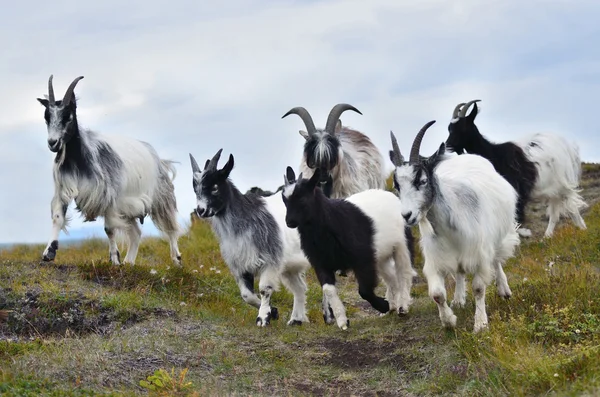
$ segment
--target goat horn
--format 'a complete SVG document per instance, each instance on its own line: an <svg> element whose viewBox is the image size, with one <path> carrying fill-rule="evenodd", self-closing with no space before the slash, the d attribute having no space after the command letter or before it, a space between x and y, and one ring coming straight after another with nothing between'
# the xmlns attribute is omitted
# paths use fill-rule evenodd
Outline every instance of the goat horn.
<svg viewBox="0 0 600 397"><path fill-rule="evenodd" d="M325 128L325 131L330 134L334 134L336 125L342 113L347 110L351 110L357 113L363 115L360 111L351 105L343 103L341 103L334 106L330 112L328 116Z"/></svg>
<svg viewBox="0 0 600 397"><path fill-rule="evenodd" d="M217 166L217 164L220 158L220 157L223 150L222 148L218 150L218 151L213 157L205 168L205 170L215 170Z"/></svg>
<svg viewBox="0 0 600 397"><path fill-rule="evenodd" d="M470 106L475 103L480 101L482 100L476 99L478 100L474 100L467 102L460 112L459 117L460 118L465 117L466 115L466 113Z"/></svg>
<svg viewBox="0 0 600 397"><path fill-rule="evenodd" d="M460 116L458 116L460 108L464 105L466 104L464 103L459 103L455 108L452 115L452 119L456 119Z"/></svg>
<svg viewBox="0 0 600 397"><path fill-rule="evenodd" d="M79 81L80 80L84 78L83 76L79 76L71 83L67 89L63 98L63 105L66 106L69 104L72 99L75 87Z"/></svg>
<svg viewBox="0 0 600 397"><path fill-rule="evenodd" d="M307 110L303 107L294 107L281 117L282 119L286 117L291 114L295 114L299 116L302 120L306 126L309 136L313 136L316 132L315 125L311 116Z"/></svg>
<svg viewBox="0 0 600 397"><path fill-rule="evenodd" d="M53 79L53 75L50 75L48 82L48 94L49 104L51 105L55 105L55 98L52 81Z"/></svg>
<svg viewBox="0 0 600 397"><path fill-rule="evenodd" d="M397 166L400 166L403 162L404 160L402 155L396 138L392 131L390 131L391 140L392 144L392 149L394 156L394 162L397 163L393 165Z"/></svg>
<svg viewBox="0 0 600 397"><path fill-rule="evenodd" d="M421 129L416 136L411 149L409 160L409 164L414 164L418 163L420 159L419 157L419 153L422 140L427 129L437 121L433 120L424 125Z"/></svg>

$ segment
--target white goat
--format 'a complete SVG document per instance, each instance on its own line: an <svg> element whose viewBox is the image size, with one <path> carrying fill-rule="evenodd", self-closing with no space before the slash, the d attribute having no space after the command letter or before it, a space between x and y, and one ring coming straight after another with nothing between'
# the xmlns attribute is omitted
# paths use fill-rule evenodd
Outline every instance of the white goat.
<svg viewBox="0 0 600 397"><path fill-rule="evenodd" d="M429 294L437 304L443 326L456 327L456 317L446 301L445 276L451 274L455 277L456 285L453 304L460 306L465 305L465 274L473 274L472 285L476 303L474 329L475 333L486 327L488 321L485 306L485 293L495 274L498 295L508 299L512 294L502 267L505 261L513 255L515 247L519 244L518 226L515 219L517 196L515 189L497 172L489 161L478 155L445 156L445 143L441 144L437 152L429 158L419 157L420 144L425 132L435 121L431 121L424 126L415 138L408 162L404 161L393 132L391 136L393 149L390 153L390 159L396 168L394 174L394 186L400 196L403 215L409 225L419 224L422 251L425 261L423 271L428 283Z"/></svg>
<svg viewBox="0 0 600 397"><path fill-rule="evenodd" d="M143 224L144 216L149 215L159 230L168 236L172 258L176 265L182 264L177 242L181 230L176 218L177 210L171 173L174 179L176 172L171 161L161 160L152 146L145 142L118 136L102 135L79 127L76 112L75 86L84 76L77 77L69 86L62 100L55 100L51 74L49 79L47 99L36 98L45 108L44 115L48 131L48 147L56 156L53 168L55 191L51 204L53 226L51 238L43 254L43 261L55 260L60 230L67 230L66 214L69 203L74 199L78 209L85 217L85 221L94 221L99 216L104 217L106 234L109 240L109 254L112 264L120 264L120 256L115 237L117 230L124 230L128 238L128 252L123 262L134 264L141 239L141 230L136 220Z"/></svg>

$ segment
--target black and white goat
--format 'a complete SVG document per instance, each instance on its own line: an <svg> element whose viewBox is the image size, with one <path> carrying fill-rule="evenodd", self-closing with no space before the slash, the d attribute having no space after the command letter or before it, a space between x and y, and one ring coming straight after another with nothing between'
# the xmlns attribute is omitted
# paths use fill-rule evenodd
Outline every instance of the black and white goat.
<svg viewBox="0 0 600 397"><path fill-rule="evenodd" d="M446 143L449 149L461 155L465 152L482 156L488 159L499 173L516 189L519 197L517 207L517 221L522 225L525 221L525 208L530 199L539 199L547 203L547 214L550 219L544 236L551 237L561 214L568 215L578 228L587 229L579 210L588 206L579 194L578 188L581 175L581 164L578 146L557 135L549 133L537 133L518 141L495 144L486 139L479 131L474 121L478 113L477 99L466 103L461 103L455 107L448 129L449 133ZM525 238L532 234L529 229L520 228L519 233ZM472 104L474 109L467 115L466 113Z"/></svg>
<svg viewBox="0 0 600 397"><path fill-rule="evenodd" d="M491 163L483 157L475 155L445 156L445 143L441 144L437 152L428 158L420 158L419 153L421 142L425 132L435 121L431 121L424 126L415 138L410 154L409 161L405 162L393 133L391 133L392 147L390 158L396 168L394 174L394 186L399 195L402 214L408 225L419 225L424 263L423 271L428 283L429 295L437 304L443 326L456 327L456 317L446 301L445 277L449 274L454 276L456 285L453 304L464 306L466 297L465 274L473 274L472 286L476 304L474 327L475 333L488 325L487 315L485 307L485 290L495 276L498 294L508 299L512 294L502 267L505 261L514 254L515 247L519 244L518 226L515 219L517 194L510 184L496 172Z"/></svg>
<svg viewBox="0 0 600 397"><path fill-rule="evenodd" d="M299 325L308 321L305 308L307 287L304 278L305 272L311 267L301 248L297 231L287 228L285 224L285 207L279 194L263 197L253 193L242 194L229 179L234 163L234 157L230 154L228 161L222 169L216 169L222 150L221 148L211 160L207 160L202 171L192 155L190 157L193 174L193 186L197 200L197 213L199 217L208 219L220 243L221 254L238 284L242 298L249 304L259 309L256 325L265 326L273 319L278 319L278 310L270 304L272 293L278 289L280 279L294 296L293 310L288 325ZM260 300L254 293L254 276L259 276Z"/></svg>
<svg viewBox="0 0 600 397"><path fill-rule="evenodd" d="M55 192L51 204L53 226L50 241L43 253L43 261L55 260L60 230L66 230L67 224L66 214L69 203L74 199L78 209L88 221L94 221L99 216L104 217L105 231L109 240L109 255L113 264L120 264L120 255L116 241L116 231L121 230L126 232L128 239L128 252L123 261L134 265L141 238L141 229L137 222L143 223L144 217L149 215L159 230L167 235L170 243L171 257L176 264L182 264L177 242L181 229L177 221L177 210L172 179L176 173L171 161L160 159L154 148L148 143L123 137L104 135L80 128L76 113L77 106L74 91L76 85L84 76L77 77L69 86L62 100L55 100L51 74L48 83L48 95L46 99L36 98L45 108L44 116L48 132L48 146L51 152L56 153L53 169Z"/></svg>
<svg viewBox="0 0 600 397"><path fill-rule="evenodd" d="M323 314L326 322L331 323L335 319L340 329L347 329L349 324L343 304L337 294L335 274L336 270L352 270L358 282L360 296L381 313L397 310L399 314L408 312L411 301L410 293L414 271L412 267L408 244L405 235L405 224L398 201L393 193L379 189L366 190L343 199L328 199L318 185L321 180L320 169L316 169L311 178L304 180L301 172L297 182L292 167L287 167L282 198L287 209L285 219L287 226L298 230L302 249L313 267L323 290ZM387 286L386 300L376 295L374 290L378 283L378 276L382 277Z"/></svg>
<svg viewBox="0 0 600 397"><path fill-rule="evenodd" d="M305 139L303 155L299 170L305 177L310 178L316 170L320 170L322 189L326 196L332 198L344 198L356 193L369 189L384 189L386 180L384 159L380 152L370 139L364 133L343 126L339 118L344 111L349 110L362 114L359 110L348 104L341 103L334 106L328 116L324 129L317 129L308 111L302 107L295 107L288 111L282 118L295 113L301 118L306 127L306 131L300 129L300 133Z"/></svg>

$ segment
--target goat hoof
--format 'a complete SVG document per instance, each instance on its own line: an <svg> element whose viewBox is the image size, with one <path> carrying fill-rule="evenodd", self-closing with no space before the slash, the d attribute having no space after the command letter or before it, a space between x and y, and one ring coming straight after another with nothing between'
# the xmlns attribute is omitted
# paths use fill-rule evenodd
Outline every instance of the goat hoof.
<svg viewBox="0 0 600 397"><path fill-rule="evenodd" d="M56 254L55 252L50 252L50 251L46 253L45 253L42 258L43 261L46 262L54 261Z"/></svg>
<svg viewBox="0 0 600 397"><path fill-rule="evenodd" d="M271 311L270 316L272 319L277 320L279 319L279 315L278 310L276 307L271 307Z"/></svg>
<svg viewBox="0 0 600 397"><path fill-rule="evenodd" d="M270 324L270 320L271 316L269 313L264 319L260 317L257 317L256 321L256 325L262 327L264 327Z"/></svg>
<svg viewBox="0 0 600 397"><path fill-rule="evenodd" d="M288 323L288 325L293 326L300 326L302 325L302 321L296 320L290 320Z"/></svg>

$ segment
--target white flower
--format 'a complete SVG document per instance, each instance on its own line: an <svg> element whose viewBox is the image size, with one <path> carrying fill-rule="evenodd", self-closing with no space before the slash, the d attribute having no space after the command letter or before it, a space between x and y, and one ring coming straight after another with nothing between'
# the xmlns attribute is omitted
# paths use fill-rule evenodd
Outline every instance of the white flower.
<svg viewBox="0 0 600 397"><path fill-rule="evenodd" d="M210 271L216 271L216 267L212 267L211 266Z"/></svg>
<svg viewBox="0 0 600 397"><path fill-rule="evenodd" d="M205 266L202 265L200 265L199 268L201 269Z"/></svg>
<svg viewBox="0 0 600 397"><path fill-rule="evenodd" d="M155 269L151 269L150 272L150 274L155 275L153 274L157 274L157 271Z"/></svg>
<svg viewBox="0 0 600 397"><path fill-rule="evenodd" d="M575 332L576 333L578 334L582 332L578 329L576 329Z"/></svg>
<svg viewBox="0 0 600 397"><path fill-rule="evenodd" d="M180 306L186 306L186 303L182 301L181 303L180 301Z"/></svg>
<svg viewBox="0 0 600 397"><path fill-rule="evenodd" d="M166 270L169 270L170 268L170 266L167 266Z"/></svg>
<svg viewBox="0 0 600 397"><path fill-rule="evenodd" d="M195 269L191 271L194 273L198 273L198 271L199 270Z"/></svg>
<svg viewBox="0 0 600 397"><path fill-rule="evenodd" d="M523 282L525 282L529 280L527 279L529 278L525 277L523 278Z"/></svg>
<svg viewBox="0 0 600 397"><path fill-rule="evenodd" d="M216 270L216 273L219 274L221 273L221 270Z"/></svg>
<svg viewBox="0 0 600 397"><path fill-rule="evenodd" d="M560 374L556 373L555 372L554 377L559 377L559 375Z"/></svg>

